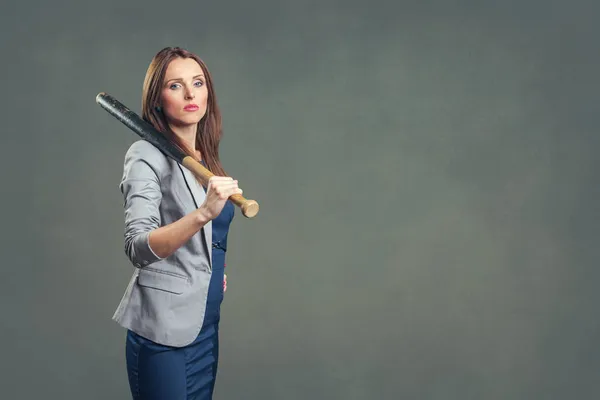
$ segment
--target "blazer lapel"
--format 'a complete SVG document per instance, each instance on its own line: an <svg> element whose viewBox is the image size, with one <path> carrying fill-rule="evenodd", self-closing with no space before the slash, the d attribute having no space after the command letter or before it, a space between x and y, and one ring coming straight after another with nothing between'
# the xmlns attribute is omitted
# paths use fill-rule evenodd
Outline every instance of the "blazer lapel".
<svg viewBox="0 0 600 400"><path fill-rule="evenodd" d="M178 164L182 172L188 188L190 189L196 208L199 208L203 203L206 197L206 194L202 186L198 182L193 173L186 168ZM212 269L212 221L209 221L202 229L203 234L202 236L209 259L210 265Z"/></svg>

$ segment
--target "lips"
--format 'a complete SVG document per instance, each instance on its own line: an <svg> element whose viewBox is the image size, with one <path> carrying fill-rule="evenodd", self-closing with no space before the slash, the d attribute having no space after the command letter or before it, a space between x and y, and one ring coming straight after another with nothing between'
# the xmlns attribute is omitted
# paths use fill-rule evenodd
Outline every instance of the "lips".
<svg viewBox="0 0 600 400"><path fill-rule="evenodd" d="M200 108L198 106L194 104L189 104L191 105L186 105L184 108L185 111L196 111Z"/></svg>

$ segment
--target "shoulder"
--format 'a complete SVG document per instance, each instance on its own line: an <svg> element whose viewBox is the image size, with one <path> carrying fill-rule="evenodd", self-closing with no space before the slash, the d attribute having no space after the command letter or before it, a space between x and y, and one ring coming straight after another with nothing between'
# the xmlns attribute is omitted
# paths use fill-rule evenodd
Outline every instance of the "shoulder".
<svg viewBox="0 0 600 400"><path fill-rule="evenodd" d="M151 161L156 160L166 159L166 156L156 147L151 143L145 140L141 139L131 144L126 153L126 158L142 158L147 159Z"/></svg>
<svg viewBox="0 0 600 400"><path fill-rule="evenodd" d="M149 167L159 178L164 175L169 168L169 161L165 155L156 147L151 143L142 139L133 143L128 149L125 156L124 165L125 173L134 171L138 171L146 169Z"/></svg>
<svg viewBox="0 0 600 400"><path fill-rule="evenodd" d="M151 143L143 139L135 142L128 148L125 157L125 162L126 164L139 161L143 161L153 167L162 170L168 166L168 159L160 150Z"/></svg>

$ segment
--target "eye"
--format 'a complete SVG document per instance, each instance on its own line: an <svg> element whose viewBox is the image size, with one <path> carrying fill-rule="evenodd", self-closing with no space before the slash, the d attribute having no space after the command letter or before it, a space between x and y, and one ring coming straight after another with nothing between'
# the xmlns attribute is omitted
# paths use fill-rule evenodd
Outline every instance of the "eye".
<svg viewBox="0 0 600 400"><path fill-rule="evenodd" d="M179 87L181 85L177 83L174 83L170 85L169 88L173 90Z"/></svg>
<svg viewBox="0 0 600 400"><path fill-rule="evenodd" d="M195 82L194 81L194 85L197 87L199 87L203 86L203 82L199 80Z"/></svg>

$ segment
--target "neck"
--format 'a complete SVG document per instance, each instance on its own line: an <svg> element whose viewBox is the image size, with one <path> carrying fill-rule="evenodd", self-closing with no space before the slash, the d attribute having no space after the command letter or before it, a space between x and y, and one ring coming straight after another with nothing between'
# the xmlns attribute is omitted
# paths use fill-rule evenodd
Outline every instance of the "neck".
<svg viewBox="0 0 600 400"><path fill-rule="evenodd" d="M174 134L178 136L189 149L198 155L198 152L196 148L196 144L197 124L181 126L175 126L171 125L170 128Z"/></svg>

